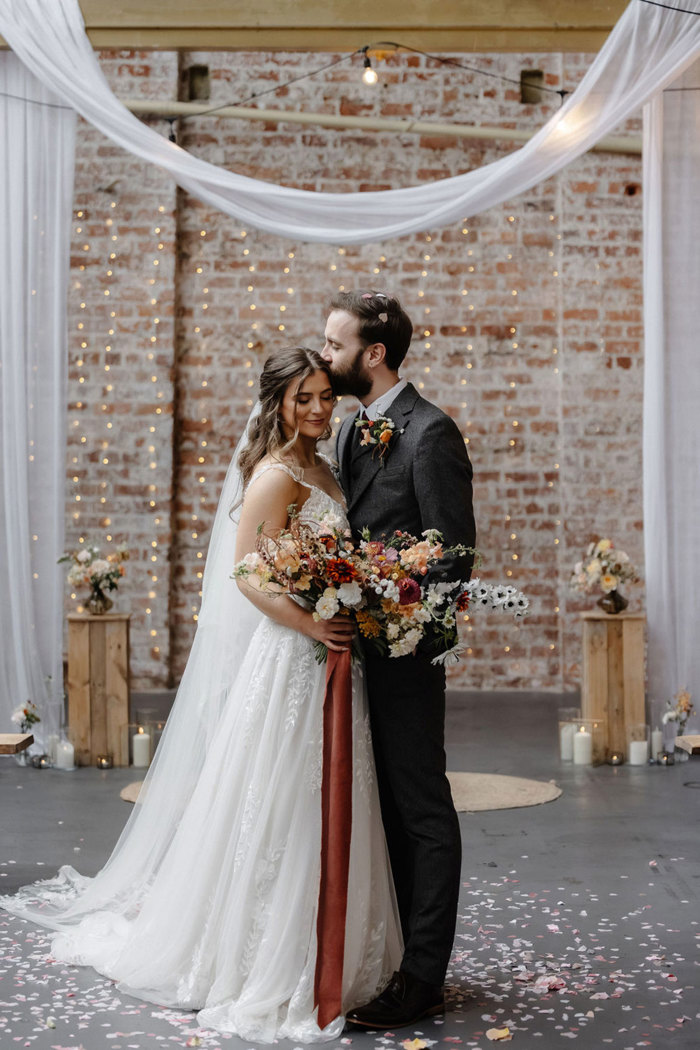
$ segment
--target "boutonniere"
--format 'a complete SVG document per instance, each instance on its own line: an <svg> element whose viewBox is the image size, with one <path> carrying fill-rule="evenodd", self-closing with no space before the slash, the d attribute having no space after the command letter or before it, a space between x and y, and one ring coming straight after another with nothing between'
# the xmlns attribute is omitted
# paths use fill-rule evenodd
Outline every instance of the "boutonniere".
<svg viewBox="0 0 700 1050"><path fill-rule="evenodd" d="M389 451L391 443L398 435L403 433L403 429L397 430L393 420L385 416L380 416L375 420L357 419L354 425L360 429L362 434L361 445L366 446L370 445L374 446L373 455L379 455L380 461L384 459Z"/></svg>

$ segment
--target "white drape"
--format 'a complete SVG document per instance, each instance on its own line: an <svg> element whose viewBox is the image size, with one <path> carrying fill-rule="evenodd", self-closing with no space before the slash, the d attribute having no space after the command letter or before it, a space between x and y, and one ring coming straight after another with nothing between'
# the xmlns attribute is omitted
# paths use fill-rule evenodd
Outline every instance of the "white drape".
<svg viewBox="0 0 700 1050"><path fill-rule="evenodd" d="M646 107L644 128L645 268L644 514L646 579L648 615L648 677L653 719L657 722L664 702L685 686L697 697L700 692L700 560L697 553L700 534L700 360L697 352L700 333L700 60L665 92Z"/></svg>
<svg viewBox="0 0 700 1050"><path fill-rule="evenodd" d="M34 731L37 741L57 728L62 697L62 619L64 572L55 564L62 551L64 529L65 424L66 418L66 307L73 184L75 112L58 107L59 101L11 52L0 52L0 467L0 576L3 592L0 602L0 724L5 732L13 730L9 718L12 709L31 698L41 710L41 722ZM24 102L29 97L44 105Z"/></svg>
<svg viewBox="0 0 700 1050"><path fill-rule="evenodd" d="M387 191L345 194L312 192L274 185L226 171L188 154L129 113L112 93L87 38L77 0L0 0L0 31L32 71L119 146L169 171L181 186L200 199L250 225L293 239L346 244L372 242L456 222L515 196L556 172L637 110L685 68L700 51L700 17L632 0L583 80L559 111L524 148L479 169L428 184ZM683 7L700 10L700 0L684 0Z"/></svg>

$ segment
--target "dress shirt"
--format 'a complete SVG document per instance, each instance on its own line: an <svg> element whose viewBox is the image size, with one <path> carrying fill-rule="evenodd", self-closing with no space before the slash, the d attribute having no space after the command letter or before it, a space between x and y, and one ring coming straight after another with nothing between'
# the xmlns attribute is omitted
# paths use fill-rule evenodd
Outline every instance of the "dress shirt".
<svg viewBox="0 0 700 1050"><path fill-rule="evenodd" d="M399 380L395 385L376 399L364 410L367 416L371 420L376 420L378 416L386 416L391 405L407 384L406 378Z"/></svg>

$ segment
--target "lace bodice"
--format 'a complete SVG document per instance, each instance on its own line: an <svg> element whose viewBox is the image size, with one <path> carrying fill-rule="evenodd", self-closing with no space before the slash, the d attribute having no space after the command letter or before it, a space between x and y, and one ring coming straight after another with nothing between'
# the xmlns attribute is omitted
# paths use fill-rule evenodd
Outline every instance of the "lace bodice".
<svg viewBox="0 0 700 1050"><path fill-rule="evenodd" d="M343 523L347 528L347 510L345 504L336 500L322 488L305 480L301 469L279 462L266 464L254 472L250 480L249 486L260 476L270 470L279 470L287 474L311 493L299 511L299 518L303 521L318 521L322 515L331 512L341 517ZM337 479L333 465L326 457L322 457L328 463Z"/></svg>

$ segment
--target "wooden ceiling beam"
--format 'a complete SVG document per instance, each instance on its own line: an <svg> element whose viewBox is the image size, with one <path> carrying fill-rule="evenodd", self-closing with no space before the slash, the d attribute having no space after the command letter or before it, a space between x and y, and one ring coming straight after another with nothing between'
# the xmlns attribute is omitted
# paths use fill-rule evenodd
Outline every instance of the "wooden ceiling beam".
<svg viewBox="0 0 700 1050"><path fill-rule="evenodd" d="M627 5L627 0L497 0L441 0L440 4L417 0L315 0L172 0L80 0L88 35L95 49L201 50L262 50L347 51L388 39L430 52L597 52Z"/></svg>

